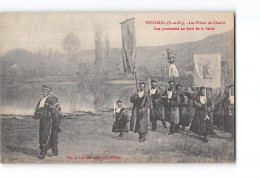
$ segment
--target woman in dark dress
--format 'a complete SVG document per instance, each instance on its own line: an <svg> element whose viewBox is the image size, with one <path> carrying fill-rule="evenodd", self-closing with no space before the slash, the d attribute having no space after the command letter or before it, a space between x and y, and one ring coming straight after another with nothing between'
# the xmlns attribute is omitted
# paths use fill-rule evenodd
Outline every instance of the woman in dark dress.
<svg viewBox="0 0 260 179"><path fill-rule="evenodd" d="M120 133L118 137L123 137L123 132L127 133L128 132L128 128L127 124L129 121L129 120L126 109L122 107L122 102L123 101L119 100L116 102L118 107L114 109L114 114L115 120L113 124L112 132L118 132Z"/></svg>

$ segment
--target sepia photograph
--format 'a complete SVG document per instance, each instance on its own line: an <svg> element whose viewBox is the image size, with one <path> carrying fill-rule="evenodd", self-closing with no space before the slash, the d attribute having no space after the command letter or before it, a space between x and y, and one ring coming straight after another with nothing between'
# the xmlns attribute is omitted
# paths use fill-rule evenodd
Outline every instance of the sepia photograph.
<svg viewBox="0 0 260 179"><path fill-rule="evenodd" d="M0 97L1 147L1 163L20 163L24 164L73 163L232 163L236 162L235 73L235 27L234 12L190 12L185 12L8 12L0 13L0 80L1 84Z"/></svg>

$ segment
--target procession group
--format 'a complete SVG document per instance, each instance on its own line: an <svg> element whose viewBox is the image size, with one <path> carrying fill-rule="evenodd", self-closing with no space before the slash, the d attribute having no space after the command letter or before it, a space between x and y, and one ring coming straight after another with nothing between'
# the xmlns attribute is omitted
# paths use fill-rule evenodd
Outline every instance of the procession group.
<svg viewBox="0 0 260 179"><path fill-rule="evenodd" d="M114 114L115 120L112 129L113 132L119 132L119 137L123 137L123 133L128 131L128 123L130 123L130 131L132 131L139 134L139 142L144 142L148 129L149 122L152 123L151 131L157 131L157 121L161 121L163 126L167 128L166 122L170 123L169 135L172 135L180 130L180 125L182 130L186 130L186 127L190 126L189 130L192 131L200 136L203 142L208 142L208 135L215 135L213 127L213 112L212 89L201 86L198 90L194 88L190 90L185 90L180 83L176 84L174 80L169 80L167 90L163 91L157 84L157 80L152 80L149 90L147 92L145 82L139 82L139 88L130 98L130 102L133 103L132 114L130 120L127 114L127 109L123 107L123 100L117 100L117 106L114 110ZM63 117L60 106L58 103L58 99L51 91L51 85L42 85L41 91L42 93L42 97L37 104L33 118L40 120L39 127L40 159L44 159L49 149L53 151L47 156L52 157L58 155L58 136L61 131L60 124ZM224 130L233 134L234 130L234 85L229 85L225 91L221 104L222 105L224 120Z"/></svg>
<svg viewBox="0 0 260 179"><path fill-rule="evenodd" d="M166 122L170 123L169 135L172 135L180 130L184 130L190 126L189 130L199 135L202 141L206 143L208 142L208 135L216 135L213 126L213 112L212 89L202 86L198 89L194 88L188 88L191 90L185 90L180 83L175 83L174 79L168 81L168 87L166 91L162 90L157 84L157 80L152 80L151 85L148 91L146 91L146 86L145 82L139 82L139 88L130 98L130 102L133 103L132 114L130 120L127 114L127 110L123 106L123 100L117 100L117 107L114 113L115 120L112 129L113 132L119 132L119 137L123 137L123 133L128 132L128 122L130 122L130 131L132 131L139 134L139 142L144 142L146 134L148 133L148 127L150 121L152 124L151 131L157 131L157 121L161 121L163 126L167 128ZM234 90L234 85L229 85L225 91L221 103L223 111L225 131L233 134L234 128L234 96L229 92Z"/></svg>

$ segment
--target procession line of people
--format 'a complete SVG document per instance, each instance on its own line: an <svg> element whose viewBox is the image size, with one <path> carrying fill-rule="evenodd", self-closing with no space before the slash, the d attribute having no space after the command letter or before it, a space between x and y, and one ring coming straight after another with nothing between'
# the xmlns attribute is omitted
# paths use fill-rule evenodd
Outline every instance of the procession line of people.
<svg viewBox="0 0 260 179"><path fill-rule="evenodd" d="M133 104L131 120L129 120L126 111L122 106L122 100L117 101L118 106L113 127L113 132L120 132L120 136L121 138L124 132L128 132L127 125L128 121L130 121L130 131L132 131L139 134L139 142L145 142L145 137L148 131L148 125L150 121L152 124L151 131L157 131L157 121L161 121L162 125L166 128L166 122L170 123L169 135L172 135L180 130L184 130L190 126L189 130L201 136L203 142L208 142L208 135L215 135L213 127L213 104L210 91L213 91L203 86L199 87L199 92L194 91L192 92L183 89L181 84L177 83L173 80L168 81L168 88L164 91L158 86L156 80L152 80L150 88L147 92L145 82L139 82L139 90L134 93L130 98L130 102ZM222 107L229 110L224 110L227 116L225 120L228 120L227 124L228 132L231 132L233 129L232 125L233 117L229 109L231 105L234 105L228 96L229 94L225 94L228 95L224 99ZM114 129L118 127L118 131Z"/></svg>

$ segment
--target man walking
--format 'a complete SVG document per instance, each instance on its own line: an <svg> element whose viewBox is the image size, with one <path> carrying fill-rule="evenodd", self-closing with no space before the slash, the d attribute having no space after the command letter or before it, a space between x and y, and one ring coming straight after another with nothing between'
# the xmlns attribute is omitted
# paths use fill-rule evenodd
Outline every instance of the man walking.
<svg viewBox="0 0 260 179"><path fill-rule="evenodd" d="M156 80L152 80L151 83L151 90L149 89L148 93L150 94L152 102L151 110L151 114L150 118L152 123L152 131L156 131L157 127L157 125L156 121L158 120L162 121L163 126L166 127L165 118L164 110L163 99L162 100L163 94L163 90L159 87L157 86L157 82Z"/></svg>
<svg viewBox="0 0 260 179"><path fill-rule="evenodd" d="M132 114L130 125L130 130L139 134L139 142L144 142L145 140L145 135L147 134L148 130L148 122L150 119L150 110L151 102L150 98L148 94L145 90L145 84L144 82L140 82L139 85L139 91L136 91L130 98L130 102L133 103Z"/></svg>
<svg viewBox="0 0 260 179"><path fill-rule="evenodd" d="M175 90L175 82L174 80L170 80L169 83L169 87L166 91L165 94L167 98L165 106L166 121L168 121L171 125L170 129L169 134L170 135L174 134L179 128L179 110L180 100L180 96L179 92Z"/></svg>
<svg viewBox="0 0 260 179"><path fill-rule="evenodd" d="M58 154L58 133L62 132L59 126L62 118L61 109L58 103L58 98L54 95L51 92L51 86L47 85L42 85L42 89L41 89L43 97L39 101L36 107L33 119L38 119L40 120L39 129L39 136L40 150L41 150L39 159L44 159L48 150L51 148L53 152L49 155L50 157L59 155Z"/></svg>

